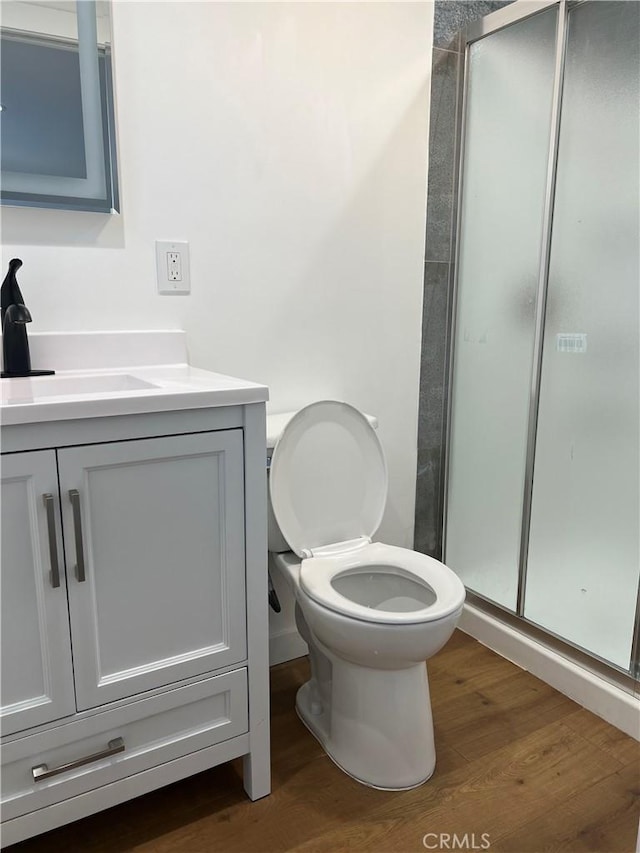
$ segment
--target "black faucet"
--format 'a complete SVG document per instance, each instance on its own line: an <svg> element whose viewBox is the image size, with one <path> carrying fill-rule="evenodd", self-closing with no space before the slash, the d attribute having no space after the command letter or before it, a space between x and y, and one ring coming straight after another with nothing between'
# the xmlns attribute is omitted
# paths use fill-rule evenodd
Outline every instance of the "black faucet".
<svg viewBox="0 0 640 853"><path fill-rule="evenodd" d="M22 260L16 258L9 261L9 269L0 289L0 320L2 327L3 349L3 366L2 377L19 377L54 374L54 370L32 370L26 324L32 321L31 315L24 302L16 277L16 272L22 265Z"/></svg>

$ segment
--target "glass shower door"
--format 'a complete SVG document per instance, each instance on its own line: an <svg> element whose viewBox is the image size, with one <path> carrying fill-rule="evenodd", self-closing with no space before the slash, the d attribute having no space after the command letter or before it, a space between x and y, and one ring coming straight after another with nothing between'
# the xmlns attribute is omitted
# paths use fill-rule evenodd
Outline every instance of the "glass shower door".
<svg viewBox="0 0 640 853"><path fill-rule="evenodd" d="M445 560L471 590L508 608L516 610L530 392L535 326L535 305L543 224L545 187L551 123L558 7L554 7L482 37L468 47L465 133L458 258L457 310L455 329L448 472Z"/></svg>
<svg viewBox="0 0 640 853"><path fill-rule="evenodd" d="M629 668L640 566L639 539L640 420L639 415L640 358L639 339L640 224L638 219L640 64L639 4L632 2L587 2L570 10L569 20L538 419L524 615L528 619L625 670Z"/></svg>

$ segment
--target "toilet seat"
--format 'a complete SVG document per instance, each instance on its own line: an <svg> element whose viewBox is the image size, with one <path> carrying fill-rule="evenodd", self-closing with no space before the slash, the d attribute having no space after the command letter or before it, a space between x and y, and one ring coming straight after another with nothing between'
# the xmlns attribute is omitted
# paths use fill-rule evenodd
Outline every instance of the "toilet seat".
<svg viewBox="0 0 640 853"><path fill-rule="evenodd" d="M296 413L286 425L277 442L271 460L269 485L273 510L281 531L292 550L300 557L310 557L320 550L353 540L370 540L381 523L387 496L388 480L385 456L378 436L365 415L348 404L336 401L321 401L307 406Z"/></svg>
<svg viewBox="0 0 640 853"><path fill-rule="evenodd" d="M442 563L426 555L406 549L379 543L369 543L361 547L331 555L316 556L303 560L300 569L300 588L311 598L323 607L354 619L381 624L398 625L430 622L448 617L462 607L465 595L464 588L458 577ZM393 576L410 582L404 586L418 585L426 591L424 607L417 606L406 609L381 609L373 604L360 603L337 589L335 583L347 578L352 582L351 589L356 598L367 598L373 575ZM359 595L358 583L361 583L363 596ZM400 594L404 584L400 583Z"/></svg>
<svg viewBox="0 0 640 853"><path fill-rule="evenodd" d="M286 425L275 447L271 462L270 489L274 514L285 538L292 549L302 559L299 580L301 590L323 607L358 620L393 625L414 624L442 619L457 611L464 602L464 588L458 577L439 561L414 551L370 541L381 521L386 501L388 480L384 453L378 437L366 416L350 405L335 401L321 401L301 409Z"/></svg>

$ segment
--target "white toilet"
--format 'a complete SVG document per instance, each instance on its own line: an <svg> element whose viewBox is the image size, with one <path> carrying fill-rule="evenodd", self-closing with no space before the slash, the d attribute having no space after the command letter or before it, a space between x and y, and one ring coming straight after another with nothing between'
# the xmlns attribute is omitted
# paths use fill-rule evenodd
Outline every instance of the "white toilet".
<svg viewBox="0 0 640 853"><path fill-rule="evenodd" d="M432 775L436 763L426 661L449 640L463 608L465 589L458 577L441 562L417 552L370 541L381 523L387 496L387 471L383 448L368 418L352 406L338 401L323 401L309 405L292 416L281 431L272 456L270 474L271 519L268 544L274 560L295 591L297 628L309 646L312 678L297 691L296 712L338 766L355 779L376 788L398 790L420 785Z"/></svg>

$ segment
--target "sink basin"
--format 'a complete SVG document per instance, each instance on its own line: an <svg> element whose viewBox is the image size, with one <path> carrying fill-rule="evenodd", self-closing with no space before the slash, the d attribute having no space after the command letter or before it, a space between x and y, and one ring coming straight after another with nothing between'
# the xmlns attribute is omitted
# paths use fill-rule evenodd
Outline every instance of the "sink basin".
<svg viewBox="0 0 640 853"><path fill-rule="evenodd" d="M113 373L79 376L51 376L28 378L15 378L3 380L1 389L2 393L1 399L3 403L23 402L27 400L42 400L47 398L116 393L157 388L154 384L130 375Z"/></svg>

